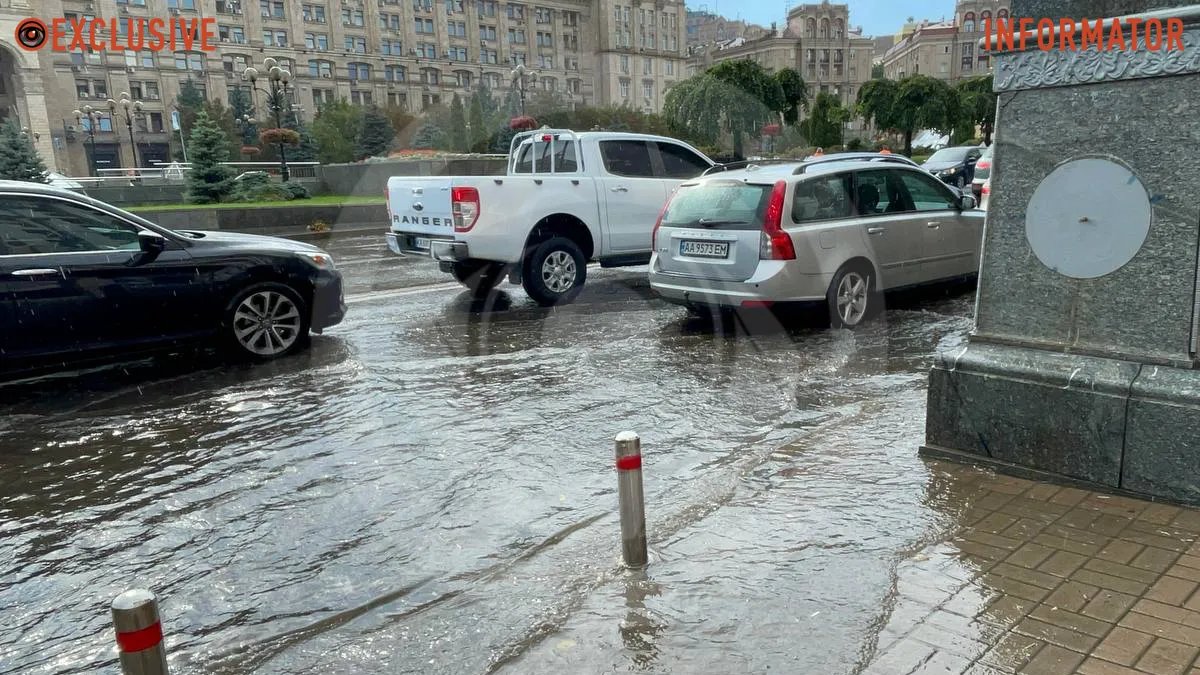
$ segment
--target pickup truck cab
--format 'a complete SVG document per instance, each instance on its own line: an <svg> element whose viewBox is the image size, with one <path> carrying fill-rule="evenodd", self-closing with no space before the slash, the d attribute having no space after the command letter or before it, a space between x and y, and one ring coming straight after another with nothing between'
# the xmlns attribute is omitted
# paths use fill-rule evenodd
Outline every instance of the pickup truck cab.
<svg viewBox="0 0 1200 675"><path fill-rule="evenodd" d="M643 264L650 260L652 230L667 199L678 184L709 169L714 163L689 144L666 137L640 134L543 129L517 134L512 143L505 176L393 177L387 182L388 246L396 254L417 253L430 256L474 293L487 293L505 278L521 284L529 296L546 307L575 298L585 282L588 261L597 261L604 267Z"/></svg>

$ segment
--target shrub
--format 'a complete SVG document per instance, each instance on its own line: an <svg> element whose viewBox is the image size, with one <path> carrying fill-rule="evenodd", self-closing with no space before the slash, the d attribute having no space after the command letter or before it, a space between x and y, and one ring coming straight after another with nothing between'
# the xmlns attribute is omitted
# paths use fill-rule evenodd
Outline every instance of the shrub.
<svg viewBox="0 0 1200 675"><path fill-rule="evenodd" d="M285 201L292 198L291 192L286 188L284 184L272 182L268 174L264 172L253 172L243 176L240 180L235 181L235 187L232 200L243 202L266 201Z"/></svg>
<svg viewBox="0 0 1200 675"><path fill-rule="evenodd" d="M512 118L509 125L510 129L517 131L522 131L536 129L537 127L537 121L532 117L527 115L523 115Z"/></svg>
<svg viewBox="0 0 1200 675"><path fill-rule="evenodd" d="M307 199L311 197L309 190L302 184L293 181L289 181L282 184L282 186L290 195L289 199Z"/></svg>
<svg viewBox="0 0 1200 675"><path fill-rule="evenodd" d="M264 144L271 145L276 145L281 143L285 145L294 146L298 145L300 141L300 133L294 130L283 128L273 128L263 130L260 134L260 139Z"/></svg>
<svg viewBox="0 0 1200 675"><path fill-rule="evenodd" d="M307 226L308 231L314 233L329 233L332 229L331 225L323 220L318 219Z"/></svg>
<svg viewBox="0 0 1200 675"><path fill-rule="evenodd" d="M860 151L864 149L865 145L862 139L858 138L851 138L847 143L845 147L849 151Z"/></svg>

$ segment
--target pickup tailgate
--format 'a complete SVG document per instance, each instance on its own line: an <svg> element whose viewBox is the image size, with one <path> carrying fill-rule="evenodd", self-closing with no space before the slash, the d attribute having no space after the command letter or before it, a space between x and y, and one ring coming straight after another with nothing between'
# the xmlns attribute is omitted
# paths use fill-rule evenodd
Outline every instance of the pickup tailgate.
<svg viewBox="0 0 1200 675"><path fill-rule="evenodd" d="M391 177L387 184L387 204L389 220L389 246L394 251L428 251L430 239L453 239L454 235L451 207L451 193L452 177Z"/></svg>

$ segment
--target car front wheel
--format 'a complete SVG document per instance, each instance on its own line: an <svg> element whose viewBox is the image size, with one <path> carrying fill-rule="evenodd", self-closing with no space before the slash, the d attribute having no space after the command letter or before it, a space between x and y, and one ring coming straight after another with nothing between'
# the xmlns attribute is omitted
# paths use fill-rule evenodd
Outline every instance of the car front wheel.
<svg viewBox="0 0 1200 675"><path fill-rule="evenodd" d="M235 299L228 311L225 327L227 341L234 350L242 356L260 360L269 360L293 353L307 343L310 322L309 311L306 303L298 293L286 285L275 283L260 283L243 290Z"/></svg>
<svg viewBox="0 0 1200 675"><path fill-rule="evenodd" d="M527 294L543 307L572 301L579 293L586 279L586 260L579 246L571 240L564 237L554 237L531 248L525 257L522 275L522 284Z"/></svg>

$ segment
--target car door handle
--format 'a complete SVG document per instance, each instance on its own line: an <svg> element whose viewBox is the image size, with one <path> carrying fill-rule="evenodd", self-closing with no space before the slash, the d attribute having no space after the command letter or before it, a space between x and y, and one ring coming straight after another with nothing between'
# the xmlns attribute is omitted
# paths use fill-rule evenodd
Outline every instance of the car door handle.
<svg viewBox="0 0 1200 675"><path fill-rule="evenodd" d="M610 191L615 192L628 192L628 188L624 186L616 186L618 187L614 187L610 188Z"/></svg>
<svg viewBox="0 0 1200 675"><path fill-rule="evenodd" d="M877 235L885 233L887 229L880 227L871 227L866 229L869 235Z"/></svg>
<svg viewBox="0 0 1200 675"><path fill-rule="evenodd" d="M930 221L926 224L928 228L932 229L936 229L940 228L940 224L942 224L938 221Z"/></svg>
<svg viewBox="0 0 1200 675"><path fill-rule="evenodd" d="M12 276L30 277L37 276L55 275L59 274L59 270L54 268L32 268L30 269L24 269L16 270L11 273Z"/></svg>

